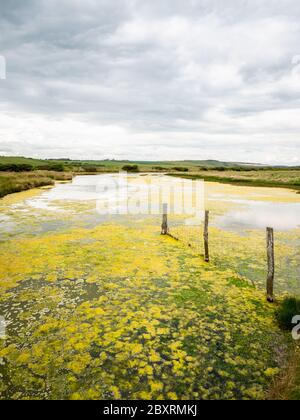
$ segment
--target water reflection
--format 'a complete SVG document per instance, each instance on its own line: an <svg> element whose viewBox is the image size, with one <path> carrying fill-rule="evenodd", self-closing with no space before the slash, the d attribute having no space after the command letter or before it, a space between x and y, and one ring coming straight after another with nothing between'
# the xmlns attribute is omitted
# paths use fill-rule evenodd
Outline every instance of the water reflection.
<svg viewBox="0 0 300 420"><path fill-rule="evenodd" d="M232 210L221 216L217 217L214 221L215 225L223 229L260 229L270 226L278 230L291 230L300 227L300 203L287 203L265 202L249 201L243 200L243 204L242 208Z"/></svg>

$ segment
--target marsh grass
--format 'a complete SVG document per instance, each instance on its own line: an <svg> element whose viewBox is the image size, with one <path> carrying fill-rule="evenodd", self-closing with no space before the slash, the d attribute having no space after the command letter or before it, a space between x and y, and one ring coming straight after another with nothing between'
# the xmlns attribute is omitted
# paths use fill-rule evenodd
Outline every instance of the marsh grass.
<svg viewBox="0 0 300 420"><path fill-rule="evenodd" d="M275 400L300 400L300 346L296 341L292 343L288 358L286 360L281 373L277 378L275 378L268 394L268 399ZM294 324L292 324L292 318L300 313L300 299L293 297L287 297L281 302L277 313L277 317L279 324L283 329L290 330L293 328Z"/></svg>
<svg viewBox="0 0 300 420"><path fill-rule="evenodd" d="M300 400L300 345L294 344L290 352L290 355L286 363L286 366L282 368L282 373L276 378L275 378L267 395L267 399L272 400Z"/></svg>
<svg viewBox="0 0 300 420"><path fill-rule="evenodd" d="M300 174L299 170L263 170L241 171L226 170L222 171L214 170L209 170L201 171L200 172L187 174L176 174L170 173L169 176L177 176L189 179L201 179L210 182L216 182L244 186L271 187L288 188L296 190L300 190Z"/></svg>
<svg viewBox="0 0 300 420"><path fill-rule="evenodd" d="M20 173L12 172L4 172L0 173L0 198L6 196L7 194L19 192L43 186L54 185L56 180L66 181L72 179L72 174L70 173L47 171L36 171L32 172L24 172Z"/></svg>

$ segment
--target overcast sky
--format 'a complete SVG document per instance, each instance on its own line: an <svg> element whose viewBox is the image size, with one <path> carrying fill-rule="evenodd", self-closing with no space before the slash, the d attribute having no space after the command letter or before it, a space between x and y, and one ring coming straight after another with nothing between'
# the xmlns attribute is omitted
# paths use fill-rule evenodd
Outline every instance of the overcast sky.
<svg viewBox="0 0 300 420"><path fill-rule="evenodd" d="M157 160L168 159L217 159L229 161L300 164L300 0L16 0L0 0L0 54L6 59L6 79L0 80L0 155L21 155L39 157L102 158ZM2 57L0 64L2 74L4 61Z"/></svg>

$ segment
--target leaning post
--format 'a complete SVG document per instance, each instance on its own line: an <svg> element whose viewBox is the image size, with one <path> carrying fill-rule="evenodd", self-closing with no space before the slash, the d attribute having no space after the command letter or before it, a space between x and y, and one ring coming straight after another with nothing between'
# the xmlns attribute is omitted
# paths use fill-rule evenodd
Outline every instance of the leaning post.
<svg viewBox="0 0 300 420"><path fill-rule="evenodd" d="M167 217L168 209L168 205L169 204L165 203L163 205L163 214L162 219L161 234L163 235L167 235L169 231L168 226L168 215Z"/></svg>
<svg viewBox="0 0 300 420"><path fill-rule="evenodd" d="M204 249L205 253L204 258L205 258L205 262L209 262L210 261L209 252L209 236L208 232L209 220L209 211L205 211L204 231Z"/></svg>
<svg viewBox="0 0 300 420"><path fill-rule="evenodd" d="M267 287L267 300L270 302L274 302L274 286L275 266L275 262L274 241L274 229L269 227L267 229L267 254L268 266Z"/></svg>

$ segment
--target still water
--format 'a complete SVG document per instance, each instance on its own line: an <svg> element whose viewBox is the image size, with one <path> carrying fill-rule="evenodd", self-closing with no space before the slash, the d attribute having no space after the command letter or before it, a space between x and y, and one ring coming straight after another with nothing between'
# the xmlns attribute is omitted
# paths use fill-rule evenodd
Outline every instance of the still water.
<svg viewBox="0 0 300 420"><path fill-rule="evenodd" d="M151 174L130 175L110 174L103 175L76 176L71 183L58 183L52 189L40 190L28 197L23 193L15 195L16 199L12 200L8 197L0 201L0 220L1 234L5 233L16 234L31 229L32 232L54 230L73 225L92 226L112 218L125 219L128 202L140 201L135 215L146 216L149 208L140 204L152 200L152 203L161 200L158 190L167 186L177 192L184 182L185 196L188 200L194 195L197 188L189 181L176 179L161 175ZM270 188L244 187L213 183L204 183L201 188L202 201L198 201L199 210L210 209L212 225L225 230L238 231L252 229L263 229L269 225L280 231L296 229L300 227L300 195L290 190ZM155 194L149 193L151 187ZM154 206L159 214L160 210Z"/></svg>

